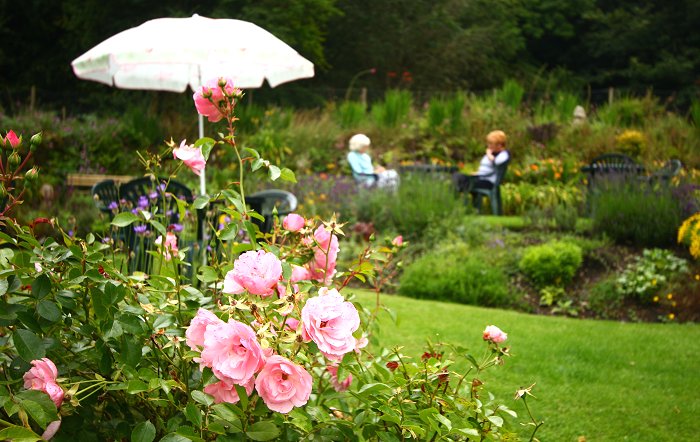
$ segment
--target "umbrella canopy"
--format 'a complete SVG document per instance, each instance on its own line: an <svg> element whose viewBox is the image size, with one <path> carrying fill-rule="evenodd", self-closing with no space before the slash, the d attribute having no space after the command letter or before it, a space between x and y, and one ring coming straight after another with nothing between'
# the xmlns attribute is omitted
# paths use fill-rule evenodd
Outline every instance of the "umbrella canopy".
<svg viewBox="0 0 700 442"><path fill-rule="evenodd" d="M205 81L217 77L227 77L232 79L235 86L243 89L261 87L265 79L272 88L286 82L315 76L313 64L271 33L252 23L233 19L211 19L195 15L189 18L161 18L148 21L137 27L126 30L107 39L71 62L74 73L78 78L101 82L118 88L183 92L189 87L195 90ZM200 177L201 192L205 194L204 173ZM203 137L203 121L200 114L199 135Z"/></svg>

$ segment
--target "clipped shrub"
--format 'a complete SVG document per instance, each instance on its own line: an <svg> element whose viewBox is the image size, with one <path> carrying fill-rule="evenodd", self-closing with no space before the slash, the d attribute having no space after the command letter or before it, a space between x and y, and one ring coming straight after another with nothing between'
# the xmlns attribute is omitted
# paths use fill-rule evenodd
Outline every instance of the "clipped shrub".
<svg viewBox="0 0 700 442"><path fill-rule="evenodd" d="M526 248L518 265L519 269L539 288L550 286L563 286L569 283L580 267L583 261L583 256L582 249L577 245L571 243L558 241L551 242Z"/></svg>
<svg viewBox="0 0 700 442"><path fill-rule="evenodd" d="M465 304L487 306L503 306L511 302L507 287L507 278L502 269L489 263L485 257L473 253L471 248L464 244L438 250L425 254L410 265L406 267L399 283L399 293L409 297L454 302Z"/></svg>
<svg viewBox="0 0 700 442"><path fill-rule="evenodd" d="M632 157L638 157L642 152L646 143L644 134L636 130L630 130L628 129L617 136L615 140L619 151Z"/></svg>
<svg viewBox="0 0 700 442"><path fill-rule="evenodd" d="M610 183L599 188L590 196L590 200L594 230L607 235L618 244L631 244L643 247L662 247L671 246L675 241L677 228L682 224L682 211L678 201L673 195L673 190L668 187L652 187L643 182L628 182Z"/></svg>

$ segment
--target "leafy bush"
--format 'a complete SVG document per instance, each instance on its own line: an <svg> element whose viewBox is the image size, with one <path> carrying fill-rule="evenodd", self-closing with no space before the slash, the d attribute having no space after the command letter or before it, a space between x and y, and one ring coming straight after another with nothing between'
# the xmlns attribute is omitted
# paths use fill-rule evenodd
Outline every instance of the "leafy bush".
<svg viewBox="0 0 700 442"><path fill-rule="evenodd" d="M378 126L386 128L395 128L408 117L412 104L413 99L410 91L404 90L388 90L385 94L384 102L373 105L371 113Z"/></svg>
<svg viewBox="0 0 700 442"><path fill-rule="evenodd" d="M566 242L554 241L548 243L526 248L518 265L519 269L538 287L553 286L563 286L569 283L580 267L583 261L582 249L577 245Z"/></svg>
<svg viewBox="0 0 700 442"><path fill-rule="evenodd" d="M616 242L622 244L632 244L643 247L663 247L673 245L676 235L676 230L681 224L681 208L671 189L667 187L652 187L643 182L633 178L631 182L612 182L599 186L589 195L591 207L594 230L607 235Z"/></svg>
<svg viewBox="0 0 700 442"><path fill-rule="evenodd" d="M635 261L627 267L616 281L618 292L626 296L633 296L647 302L664 287L672 277L688 272L687 261L674 255L672 251L661 249L644 249L642 257L636 257Z"/></svg>
<svg viewBox="0 0 700 442"><path fill-rule="evenodd" d="M518 183L507 182L501 185L501 192L504 214L509 215L523 215L534 209L542 209L551 211L560 206L564 206L570 208L576 212L583 206L584 195L579 186L573 184L555 183L543 185L538 185L520 182Z"/></svg>
<svg viewBox="0 0 700 442"><path fill-rule="evenodd" d="M472 249L464 244L460 244L455 246L442 249L425 254L406 268L400 280L399 291L402 295L417 298L437 300L484 306L502 306L511 302L507 287L507 278L503 271L497 266L489 263L484 256L474 254Z"/></svg>
<svg viewBox="0 0 700 442"><path fill-rule="evenodd" d="M339 105L335 113L336 119L341 127L345 129L353 128L358 126L366 119L366 104L359 102L349 101L345 101Z"/></svg>
<svg viewBox="0 0 700 442"><path fill-rule="evenodd" d="M590 287L588 298L588 306L591 311L602 318L608 319L612 318L613 312L618 311L622 303L623 296L617 289L616 280L613 276L602 280Z"/></svg>

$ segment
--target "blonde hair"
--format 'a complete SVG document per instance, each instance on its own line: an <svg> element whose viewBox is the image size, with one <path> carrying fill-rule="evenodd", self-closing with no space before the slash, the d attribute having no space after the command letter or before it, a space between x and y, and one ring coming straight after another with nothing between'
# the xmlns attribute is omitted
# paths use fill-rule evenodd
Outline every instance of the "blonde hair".
<svg viewBox="0 0 700 442"><path fill-rule="evenodd" d="M356 134L350 138L348 147L350 151L358 151L364 147L368 147L371 143L370 138L363 134Z"/></svg>
<svg viewBox="0 0 700 442"><path fill-rule="evenodd" d="M506 133L501 130L495 130L486 135L486 141L489 143L499 144L504 147L506 146L507 138Z"/></svg>

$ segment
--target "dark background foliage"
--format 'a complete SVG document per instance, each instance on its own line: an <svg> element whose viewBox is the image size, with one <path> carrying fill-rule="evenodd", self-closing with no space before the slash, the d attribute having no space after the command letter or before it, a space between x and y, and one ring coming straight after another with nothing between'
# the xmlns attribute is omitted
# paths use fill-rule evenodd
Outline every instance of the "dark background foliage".
<svg viewBox="0 0 700 442"><path fill-rule="evenodd" d="M135 0L32 0L22 1L0 0L0 109L11 113L19 104L28 102L32 85L36 91L36 103L74 113L99 110L118 112L142 99L153 110L181 106L180 98L172 94L116 91L103 85L76 79L69 62L111 35L157 17L199 15L250 20L277 35L316 64L317 77L275 89L265 88L255 91L256 102L278 102L300 106L315 106L328 99L342 97L353 76L366 69L376 68L376 74L360 76L355 86L368 88L370 99L382 97L385 88L402 87L428 95L457 90L484 90L501 84L505 78L517 78L535 88L564 87L581 93L589 85L594 91L611 86L636 93L652 90L665 98L671 96L681 103L696 94L700 75L700 2L693 0L385 0L173 0L166 2Z"/></svg>

